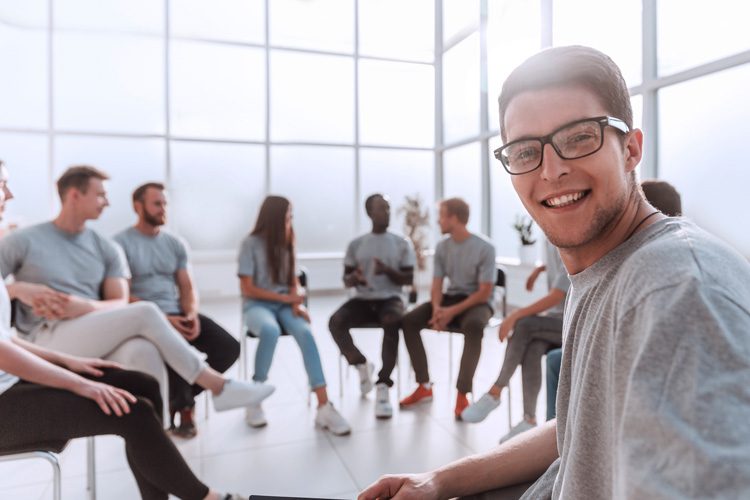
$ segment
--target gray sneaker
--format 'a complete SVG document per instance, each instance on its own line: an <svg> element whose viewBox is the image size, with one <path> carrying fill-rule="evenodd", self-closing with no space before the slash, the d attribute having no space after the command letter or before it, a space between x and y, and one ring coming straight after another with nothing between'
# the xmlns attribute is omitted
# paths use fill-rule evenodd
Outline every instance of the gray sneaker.
<svg viewBox="0 0 750 500"><path fill-rule="evenodd" d="M485 393L479 400L465 408L461 414L461 420L470 423L477 423L482 421L494 410L500 405L500 398L496 399L488 393Z"/></svg>
<svg viewBox="0 0 750 500"><path fill-rule="evenodd" d="M387 419L392 417L393 409L389 399L389 387L384 383L378 383L376 386L376 391L375 414L376 418L381 419Z"/></svg>
<svg viewBox="0 0 750 500"><path fill-rule="evenodd" d="M245 418L247 425L254 428L258 428L267 425L267 421L263 410L260 404L253 405L246 406L246 414Z"/></svg>
<svg viewBox="0 0 750 500"><path fill-rule="evenodd" d="M351 429L348 423L334 407L330 402L318 408L315 420L316 426L328 430L335 435L340 436L350 434Z"/></svg>
<svg viewBox="0 0 750 500"><path fill-rule="evenodd" d="M233 379L227 379L224 384L223 391L219 394L213 394L213 398L214 407L217 412L229 410L234 408L246 406L254 404L258 404L273 393L275 388L271 385L266 383L246 382Z"/></svg>
<svg viewBox="0 0 750 500"><path fill-rule="evenodd" d="M503 444L505 442L522 433L534 428L536 426L530 423L523 419L520 423L515 426L504 436L500 439L499 444Z"/></svg>
<svg viewBox="0 0 750 500"><path fill-rule="evenodd" d="M364 363L356 365L360 380L360 389L362 396L365 396L372 390L373 386L372 378L374 371L374 365L369 361Z"/></svg>

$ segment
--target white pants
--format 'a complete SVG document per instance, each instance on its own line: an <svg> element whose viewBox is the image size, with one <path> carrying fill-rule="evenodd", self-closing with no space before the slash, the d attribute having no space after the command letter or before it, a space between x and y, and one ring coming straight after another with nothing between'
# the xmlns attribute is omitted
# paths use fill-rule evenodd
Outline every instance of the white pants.
<svg viewBox="0 0 750 500"><path fill-rule="evenodd" d="M43 323L31 335L36 344L49 349L83 357L101 357L119 362L128 368L145 372L157 378L162 388L162 393L166 395L167 381L165 363L190 384L194 384L199 374L207 368L201 353L194 348L171 326L163 312L151 302L137 302L121 308L93 312L74 319ZM165 396L164 400L167 404L169 399Z"/></svg>

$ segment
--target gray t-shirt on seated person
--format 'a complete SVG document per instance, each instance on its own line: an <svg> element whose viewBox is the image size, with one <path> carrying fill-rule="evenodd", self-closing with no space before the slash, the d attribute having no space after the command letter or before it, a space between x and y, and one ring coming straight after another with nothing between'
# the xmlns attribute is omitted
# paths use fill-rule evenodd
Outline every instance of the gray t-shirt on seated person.
<svg viewBox="0 0 750 500"><path fill-rule="evenodd" d="M553 466L523 498L747 498L750 491L750 287L750 264L737 252L688 221L673 218L660 221L638 233L585 270L572 276L564 322L563 353L557 400L557 440L560 453L558 474Z"/></svg>
<svg viewBox="0 0 750 500"><path fill-rule="evenodd" d="M0 240L0 270L4 278L12 274L17 281L42 284L58 291L94 300L101 300L102 285L106 278L129 278L130 274L123 252L117 244L91 229L85 228L81 233L69 233L59 229L53 222L46 222L12 232ZM16 321L16 328L21 334L29 335L46 320L33 314L31 308L19 302Z"/></svg>
<svg viewBox="0 0 750 500"><path fill-rule="evenodd" d="M374 259L377 258L387 266L397 270L404 268L414 268L416 257L410 241L403 237L390 232L376 233L371 232L354 239L348 246L344 261L345 266L361 269L367 283L366 285L357 285L355 297L359 299L374 300L400 296L402 292L401 285L396 284L385 274L376 275Z"/></svg>
<svg viewBox="0 0 750 500"><path fill-rule="evenodd" d="M567 294L570 285L570 280L560 257L558 249L547 240L545 238L545 245L544 245L546 273L548 290L557 289ZM564 307L564 300L558 304L549 309L544 313L549 316L562 318Z"/></svg>
<svg viewBox="0 0 750 500"><path fill-rule="evenodd" d="M285 279L288 275L289 264L288 253L286 250L282 250L281 260L280 258L281 267L279 275L283 283L274 283L271 277L271 271L267 255L266 243L264 239L255 235L250 235L242 241L238 258L238 276L242 277L247 276L252 278L254 286L280 294L285 294L289 293L289 286Z"/></svg>
<svg viewBox="0 0 750 500"><path fill-rule="evenodd" d="M496 278L495 248L484 236L472 234L465 240L459 243L449 236L442 239L436 246L434 260L434 278L448 278L449 282L448 287L445 293L449 295L469 295L477 291L481 283L494 283ZM492 297L488 303L492 308Z"/></svg>
<svg viewBox="0 0 750 500"><path fill-rule="evenodd" d="M180 270L188 269L188 253L186 243L180 238L162 229L156 236L145 235L133 226L114 236L114 240L121 245L124 251L132 274L131 283L131 294L139 299L154 302L165 314L182 314L179 292L176 284L176 273Z"/></svg>

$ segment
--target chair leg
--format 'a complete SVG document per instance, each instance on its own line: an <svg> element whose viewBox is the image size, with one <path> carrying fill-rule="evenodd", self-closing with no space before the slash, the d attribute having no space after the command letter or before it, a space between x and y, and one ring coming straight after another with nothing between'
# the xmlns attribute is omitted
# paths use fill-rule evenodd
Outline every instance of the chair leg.
<svg viewBox="0 0 750 500"><path fill-rule="evenodd" d="M344 389L343 390L344 382L343 384L342 362L342 355L338 355L338 364L339 386L339 392L340 402L343 403Z"/></svg>
<svg viewBox="0 0 750 500"><path fill-rule="evenodd" d="M87 438L87 491L89 500L96 500L96 472L95 461L96 457L95 450L95 438L92 436Z"/></svg>
<svg viewBox="0 0 750 500"><path fill-rule="evenodd" d="M448 332L449 339L448 344L449 342L449 358L448 362L449 366L449 376L448 387L450 393L453 382L452 376L453 362L452 363L453 355L453 350L452 346L453 336L453 332Z"/></svg>

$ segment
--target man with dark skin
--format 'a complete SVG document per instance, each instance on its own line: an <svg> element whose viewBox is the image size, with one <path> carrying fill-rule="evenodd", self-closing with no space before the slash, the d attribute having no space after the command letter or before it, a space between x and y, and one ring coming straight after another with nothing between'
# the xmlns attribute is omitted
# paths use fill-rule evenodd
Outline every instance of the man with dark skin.
<svg viewBox="0 0 750 500"><path fill-rule="evenodd" d="M411 243L405 238L388 231L390 220L390 205L386 197L380 194L373 194L365 201L365 210L372 223L372 231L355 239L349 244L344 261L344 273L343 280L346 287L355 289L354 296L337 310L330 319L329 327L333 337L349 364L356 367L360 376L360 389L363 396L371 390L373 366L353 343L350 329L361 325L377 323L384 331L382 350L382 368L378 375L375 413L377 418L390 418L393 414L387 390L394 384L390 377L397 359L400 321L404 311L401 291L403 286L412 284L415 256Z"/></svg>

